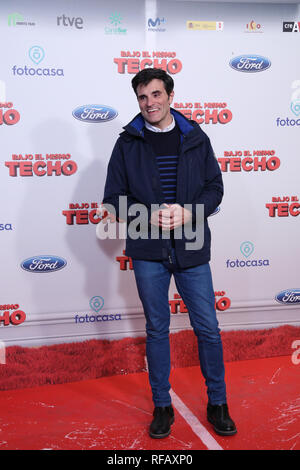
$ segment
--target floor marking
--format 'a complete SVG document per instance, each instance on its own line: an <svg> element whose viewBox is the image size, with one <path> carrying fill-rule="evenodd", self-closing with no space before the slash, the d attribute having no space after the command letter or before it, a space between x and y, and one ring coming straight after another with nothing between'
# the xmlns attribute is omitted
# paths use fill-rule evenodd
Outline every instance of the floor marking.
<svg viewBox="0 0 300 470"><path fill-rule="evenodd" d="M273 375L270 381L270 384L276 384L279 383L273 380L273 379L278 376L281 370L281 366L280 368L276 370L276 371Z"/></svg>
<svg viewBox="0 0 300 470"><path fill-rule="evenodd" d="M208 449L209 450L223 450L223 449L214 438L200 422L197 418L182 401L176 394L172 389L170 392L173 404L176 409L190 426L195 434L196 434Z"/></svg>

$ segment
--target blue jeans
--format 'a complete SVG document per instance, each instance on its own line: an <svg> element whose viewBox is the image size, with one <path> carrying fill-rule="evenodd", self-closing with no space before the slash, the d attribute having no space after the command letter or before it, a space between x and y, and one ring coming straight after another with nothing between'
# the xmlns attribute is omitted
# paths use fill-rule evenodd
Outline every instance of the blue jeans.
<svg viewBox="0 0 300 470"><path fill-rule="evenodd" d="M167 406L171 404L169 377L170 373L170 347L169 338L170 312L168 294L171 277L173 273L177 289L188 309L190 321L197 338L200 366L207 388L208 400L212 405L226 403L226 388L224 378L223 350L215 307L215 300L210 267L208 263L194 267L181 269L177 263L174 250L169 261L155 261L133 260L133 265L138 291L143 307L146 319L146 353L148 364L149 376L154 406Z"/></svg>

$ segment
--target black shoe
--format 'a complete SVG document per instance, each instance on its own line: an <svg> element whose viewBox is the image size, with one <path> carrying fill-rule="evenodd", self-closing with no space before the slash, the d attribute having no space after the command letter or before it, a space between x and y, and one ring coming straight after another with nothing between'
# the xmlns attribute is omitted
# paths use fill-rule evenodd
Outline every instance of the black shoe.
<svg viewBox="0 0 300 470"><path fill-rule="evenodd" d="M149 435L153 438L165 438L170 434L171 430L171 425L174 421L174 411L171 405L166 407L155 407L153 414L154 418L150 426Z"/></svg>
<svg viewBox="0 0 300 470"><path fill-rule="evenodd" d="M227 404L212 405L208 402L207 409L207 417L208 421L212 424L216 433L220 435L227 436L233 435L237 433L237 430L235 424L229 415L228 408Z"/></svg>

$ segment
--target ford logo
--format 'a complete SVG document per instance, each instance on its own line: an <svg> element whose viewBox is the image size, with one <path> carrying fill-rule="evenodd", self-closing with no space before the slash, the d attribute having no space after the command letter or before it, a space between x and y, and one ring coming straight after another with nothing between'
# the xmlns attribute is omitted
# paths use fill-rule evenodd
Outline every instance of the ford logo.
<svg viewBox="0 0 300 470"><path fill-rule="evenodd" d="M298 303L299 305L300 301L300 288L298 289L288 289L281 292L276 295L275 300L280 303L285 304L293 305Z"/></svg>
<svg viewBox="0 0 300 470"><path fill-rule="evenodd" d="M105 122L113 120L118 114L116 110L108 106L104 105L84 105L76 108L71 114L77 119L84 122L94 123Z"/></svg>
<svg viewBox="0 0 300 470"><path fill-rule="evenodd" d="M67 263L64 259L56 256L48 255L42 256L37 256L25 259L21 264L21 267L25 270L29 272L38 273L45 273L57 271L65 267Z"/></svg>
<svg viewBox="0 0 300 470"><path fill-rule="evenodd" d="M267 69L272 65L269 59L259 55L241 55L234 58L230 61L230 66L234 69L241 72L252 73L259 72L263 71Z"/></svg>

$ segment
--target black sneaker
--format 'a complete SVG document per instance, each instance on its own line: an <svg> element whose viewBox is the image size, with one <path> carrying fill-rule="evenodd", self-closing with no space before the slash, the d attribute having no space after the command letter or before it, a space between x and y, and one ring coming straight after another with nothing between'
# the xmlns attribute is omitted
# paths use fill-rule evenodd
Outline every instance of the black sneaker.
<svg viewBox="0 0 300 470"><path fill-rule="evenodd" d="M237 433L237 430L235 424L231 418L229 414L227 403L218 405L212 405L208 402L207 409L207 417L208 421L212 424L216 433L220 435L227 436L233 435Z"/></svg>
<svg viewBox="0 0 300 470"><path fill-rule="evenodd" d="M174 421L174 411L171 405L166 407L155 407L153 414L154 418L150 426L149 435L153 438L165 438L170 434L171 430L171 425Z"/></svg>

